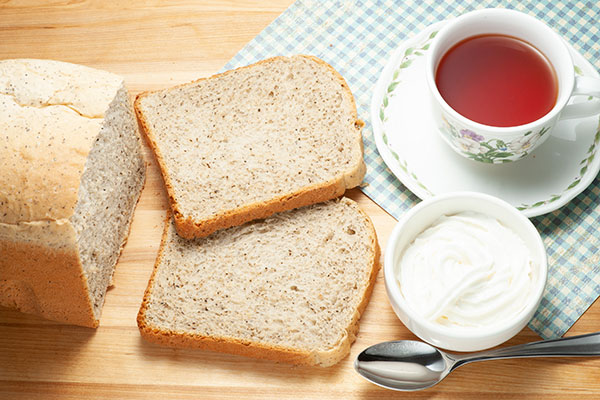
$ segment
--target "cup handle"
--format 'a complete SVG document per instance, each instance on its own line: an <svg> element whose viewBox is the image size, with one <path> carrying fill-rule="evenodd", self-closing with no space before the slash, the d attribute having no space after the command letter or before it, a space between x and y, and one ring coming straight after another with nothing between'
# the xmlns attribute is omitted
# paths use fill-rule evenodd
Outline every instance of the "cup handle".
<svg viewBox="0 0 600 400"><path fill-rule="evenodd" d="M586 117L600 113L600 79L592 77L582 76L576 76L575 83L572 95L586 95L596 97L597 100L580 102L568 105L563 109L560 115L560 120Z"/></svg>

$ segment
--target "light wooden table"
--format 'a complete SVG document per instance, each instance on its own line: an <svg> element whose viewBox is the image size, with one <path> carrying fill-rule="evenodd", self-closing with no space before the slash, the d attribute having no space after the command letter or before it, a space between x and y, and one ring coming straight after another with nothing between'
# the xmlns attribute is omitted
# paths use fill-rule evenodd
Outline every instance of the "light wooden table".
<svg viewBox="0 0 600 400"><path fill-rule="evenodd" d="M57 324L8 310L0 310L0 399L74 399L101 398L105 399L304 398L334 399L351 398L398 398L477 399L521 397L563 399L600 399L599 360L583 359L508 360L468 365L460 369L435 388L411 394L387 391L365 381L354 372L352 363L357 354L367 346L385 340L414 338L394 315L387 301L380 272L371 301L361 321L360 332L349 357L336 366L326 369L294 366L202 351L168 349L146 343L140 337L134 320L156 256L166 205L161 179L150 153L146 151L149 166L147 183L136 211L129 241L118 264L115 276L116 286L108 292L100 327L96 330ZM9 0L0 2L0 58L50 58L101 68L124 76L132 93L174 85L215 73L239 50L291 4L292 0L197 1L127 1ZM358 201L373 219L383 249L396 221L356 189L348 195ZM600 306L597 302L571 330L568 335L596 331L600 325ZM527 328L507 344L516 344L540 339Z"/></svg>

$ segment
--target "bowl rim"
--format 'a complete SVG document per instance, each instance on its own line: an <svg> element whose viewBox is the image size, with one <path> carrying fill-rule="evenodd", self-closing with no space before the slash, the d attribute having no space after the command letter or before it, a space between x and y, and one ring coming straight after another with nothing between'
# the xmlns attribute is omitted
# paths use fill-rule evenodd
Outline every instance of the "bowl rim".
<svg viewBox="0 0 600 400"><path fill-rule="evenodd" d="M461 191L447 193L435 196L422 201L407 212L397 223L389 237L384 256L384 277L388 299L396 312L395 307L400 308L413 323L433 334L441 342L449 340L462 342L475 339L487 339L510 331L522 325L519 330L523 328L530 320L523 321L527 316L532 315L540 304L547 282L548 269L546 248L538 231L530 220L510 204L494 196L482 193ZM407 305L398 285L394 273L394 260L396 252L396 244L401 235L406 224L424 210L438 203L460 198L475 199L502 207L512 214L516 219L532 236L535 240L535 249L530 249L539 253L540 263L539 267L540 278L536 284L534 293L524 309L514 316L508 322L484 327L447 327L430 322L418 314ZM501 221L492 211L487 214ZM407 328L420 337L408 325ZM441 347L446 343L436 343ZM466 207L463 211L470 211ZM439 216L444 215L443 211ZM447 346L451 348L457 346Z"/></svg>

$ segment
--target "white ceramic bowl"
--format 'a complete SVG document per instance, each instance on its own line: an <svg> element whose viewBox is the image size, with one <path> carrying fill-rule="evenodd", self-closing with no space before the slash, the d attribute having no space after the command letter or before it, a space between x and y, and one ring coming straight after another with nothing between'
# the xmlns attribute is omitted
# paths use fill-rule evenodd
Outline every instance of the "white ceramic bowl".
<svg viewBox="0 0 600 400"><path fill-rule="evenodd" d="M406 213L393 230L387 245L384 262L384 277L389 300L395 312L406 327L423 340L435 346L454 351L476 351L493 347L506 341L523 329L533 316L541 300L547 279L547 255L543 242L535 226L518 210L503 200L486 194L471 192L455 192L433 197L423 201ZM432 323L413 311L408 305L401 292L395 272L398 267L400 258L405 248L413 241L416 236L430 226L442 215L449 215L465 211L473 211L489 215L497 219L521 238L529 249L538 268L532 272L533 286L526 307L512 319L502 324L490 327L455 329Z"/></svg>

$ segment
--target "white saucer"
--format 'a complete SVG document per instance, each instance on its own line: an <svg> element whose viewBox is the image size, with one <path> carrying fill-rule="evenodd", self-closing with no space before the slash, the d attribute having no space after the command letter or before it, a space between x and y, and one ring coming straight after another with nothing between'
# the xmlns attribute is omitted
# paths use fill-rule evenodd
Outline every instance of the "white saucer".
<svg viewBox="0 0 600 400"><path fill-rule="evenodd" d="M600 130L597 116L559 122L550 138L523 160L505 164L490 165L467 159L454 152L439 135L434 120L425 75L425 54L434 35L446 21L432 24L422 32L401 44L383 70L374 90L371 107L371 116L375 140L379 153L391 171L408 189L423 200L437 194L457 191L473 191L487 193L503 199L519 209L528 217L538 216L555 210L564 205L590 185L600 169L600 157L596 154L600 140ZM599 77L598 73L588 61L569 45L578 74Z"/></svg>

